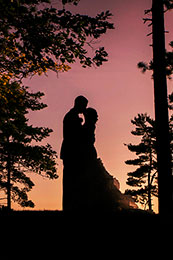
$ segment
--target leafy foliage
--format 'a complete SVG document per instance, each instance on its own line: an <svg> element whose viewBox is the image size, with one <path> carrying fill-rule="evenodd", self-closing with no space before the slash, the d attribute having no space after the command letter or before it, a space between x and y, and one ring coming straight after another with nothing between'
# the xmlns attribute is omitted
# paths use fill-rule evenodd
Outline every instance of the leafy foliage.
<svg viewBox="0 0 173 260"><path fill-rule="evenodd" d="M48 136L49 136L52 131L51 129L43 127L34 127L28 123L28 120L26 116L29 110L34 111L40 110L46 107L46 105L39 101L44 94L40 92L34 93L30 93L27 87L21 86L16 82L10 83L10 78L3 76L0 80L0 103L1 107L0 114L1 121L0 122L0 187L6 194L9 188L10 190L12 199L17 202L23 207L34 207L34 203L28 199L27 193L31 190L34 185L30 178L30 174L34 172L47 178L52 179L56 179L58 176L56 172L56 153L49 144L45 146L34 145L33 142L39 142ZM7 184L7 174L10 167L10 188Z"/></svg>
<svg viewBox="0 0 173 260"><path fill-rule="evenodd" d="M173 0L163 0L165 8L167 9L165 10L169 10L173 9Z"/></svg>
<svg viewBox="0 0 173 260"><path fill-rule="evenodd" d="M172 51L168 52L167 50L165 54L166 66L166 74L169 80L170 78L171 80L171 76L173 73L173 41L171 41L170 44L169 44L172 49ZM139 62L138 64L138 68L144 73L148 70L149 71L153 71L153 61L148 62L150 63L143 62Z"/></svg>
<svg viewBox="0 0 173 260"><path fill-rule="evenodd" d="M70 64L76 62L74 61L79 60L82 66L85 67L94 65L99 66L103 64L107 59L108 55L103 46L95 51L95 55L92 57L88 56L88 46L93 46L93 39L97 39L109 29L114 29L113 24L107 21L112 16L109 11L103 12L95 17L90 17L86 15L74 14L64 9L58 10L52 7L48 3L51 1L35 0L30 1L24 0L17 1L5 0L7 1L0 0L0 10L1 14L0 21L0 73L11 73L16 76L23 77L30 75L45 73L49 69L57 72L60 71L68 71L70 68ZM77 1L63 1L63 3L72 2L77 3ZM40 4L47 3L47 6L43 5Z"/></svg>
<svg viewBox="0 0 173 260"><path fill-rule="evenodd" d="M137 145L130 144L126 145L131 152L135 153L138 157L137 159L127 160L125 163L129 165L133 165L137 167L135 171L128 173L128 178L126 183L131 186L136 188L132 190L126 190L126 194L130 195L134 198L136 202L139 202L145 205L150 205L151 210L151 200L150 196L152 195L157 196L157 167L156 152L155 148L156 144L155 127L154 119L153 121L147 114L138 114L138 116L131 120L132 124L135 125L135 130L131 132L133 135L141 137L141 142Z"/></svg>
<svg viewBox="0 0 173 260"><path fill-rule="evenodd" d="M74 3L72 4L77 5L80 0L62 0L62 2L64 5L68 3Z"/></svg>
<svg viewBox="0 0 173 260"><path fill-rule="evenodd" d="M145 208L147 204L148 205L152 206L151 201L153 196L158 197L158 184L157 169L157 165L156 144L155 121L146 114L140 114L131 121L135 128L131 133L135 136L141 137L140 143L136 145L132 144L126 144L129 150L137 155L137 158L131 160L127 160L125 163L128 165L132 165L136 167L134 171L128 173L127 184L134 189L127 189L125 193L132 196L136 202L141 203ZM171 114L169 122L170 132L170 136L172 160L172 169L173 167L173 114L169 113ZM170 113L173 109L173 93L169 95L169 105Z"/></svg>

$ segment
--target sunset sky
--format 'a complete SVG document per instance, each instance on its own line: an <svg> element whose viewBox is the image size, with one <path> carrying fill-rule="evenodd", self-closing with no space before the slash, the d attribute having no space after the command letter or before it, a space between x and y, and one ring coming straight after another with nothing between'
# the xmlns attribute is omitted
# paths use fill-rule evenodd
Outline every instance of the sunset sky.
<svg viewBox="0 0 173 260"><path fill-rule="evenodd" d="M139 113L147 113L154 118L154 107L153 84L151 77L151 73L142 74L137 67L138 61L148 61L152 59L151 37L145 36L151 32L151 27L149 28L143 24L144 10L151 8L151 0L81 0L77 7L67 6L71 11L94 16L102 11L110 10L113 15L111 20L114 24L115 28L100 38L94 47L104 46L109 54L109 61L99 68L81 68L78 63L74 64L69 72L59 73L59 77L54 73L49 71L48 76L35 76L31 79L26 79L24 83L30 87L33 91L42 91L46 94L43 100L49 107L42 111L30 113L30 123L36 126L45 126L51 128L54 132L43 143L50 143L59 155L62 139L63 117L73 105L74 100L77 95L85 95L89 101L89 106L93 107L98 111L99 119L97 123L96 134L96 148L99 156L102 160L108 172L119 180L120 184L120 189L123 193L126 188L130 188L126 185L127 173L136 169L125 164L126 160L134 158L134 156L124 145L124 143L138 143L139 139L131 134L133 127L130 121ZM35 184L34 188L28 195L34 202L36 206L35 209L61 209L62 195L62 181L63 167L62 162L58 157L58 169L59 179L51 181L32 173L31 177ZM173 27L172 13L168 12L165 17L165 28L170 33L166 35L167 49L169 49L168 44L173 38ZM61 8L58 0L53 0L54 6ZM168 82L170 90L172 82Z"/></svg>

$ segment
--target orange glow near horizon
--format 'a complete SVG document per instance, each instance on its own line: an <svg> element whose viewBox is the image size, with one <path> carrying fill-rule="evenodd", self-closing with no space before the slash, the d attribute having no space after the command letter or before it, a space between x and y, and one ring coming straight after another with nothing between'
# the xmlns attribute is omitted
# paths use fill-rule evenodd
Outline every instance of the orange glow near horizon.
<svg viewBox="0 0 173 260"><path fill-rule="evenodd" d="M125 161L134 157L123 144L132 143L138 143L139 139L131 134L133 127L130 121L139 113L147 113L154 118L154 104L153 87L151 77L151 73L142 74L136 65L140 61L149 61L152 59L151 38L146 36L152 29L143 24L144 10L151 8L151 0L142 1L136 0L131 1L125 0L106 0L81 1L77 7L69 7L76 12L85 13L92 16L104 10L109 10L114 15L112 19L116 28L110 31L105 35L101 39L95 46L104 46L109 54L109 61L99 68L81 68L79 64L71 65L72 69L66 73L60 73L58 78L53 72L48 72L48 77L42 76L36 76L31 79L25 80L25 85L30 86L33 91L43 91L45 94L43 101L49 106L42 111L30 114L30 122L36 126L45 126L53 129L55 131L43 143L50 143L55 150L59 153L62 140L62 127L63 117L73 105L73 102L76 96L83 95L87 97L89 101L89 106L93 107L98 111L99 119L97 123L96 134L96 147L99 156L102 160L108 172L119 180L120 184L120 189L123 193L129 187L126 185L127 173L134 170L134 166L126 166ZM62 209L62 172L63 168L62 161L58 158L58 170L59 178L53 181L44 179L34 174L30 177L36 185L28 195L35 203L35 209L44 209L51 210ZM172 38L172 26L171 15L168 13L165 20L166 28L170 33L166 35L167 47ZM19 209L18 205L13 205L13 208ZM154 209L157 210L157 204Z"/></svg>

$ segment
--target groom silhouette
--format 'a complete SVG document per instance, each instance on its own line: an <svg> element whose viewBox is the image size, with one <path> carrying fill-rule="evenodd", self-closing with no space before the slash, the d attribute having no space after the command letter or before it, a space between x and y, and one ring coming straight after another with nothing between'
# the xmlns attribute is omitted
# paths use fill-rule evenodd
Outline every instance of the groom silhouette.
<svg viewBox="0 0 173 260"><path fill-rule="evenodd" d="M88 104L88 100L83 96L78 96L74 102L74 106L65 116L63 122L63 140L61 148L60 157L63 161L64 168L63 171L63 211L69 210L73 210L77 204L79 186L77 181L79 175L81 171L82 161L81 163L80 157L82 153L82 139L81 141L82 136L81 131L82 133L82 120L79 116L80 113L84 113Z"/></svg>

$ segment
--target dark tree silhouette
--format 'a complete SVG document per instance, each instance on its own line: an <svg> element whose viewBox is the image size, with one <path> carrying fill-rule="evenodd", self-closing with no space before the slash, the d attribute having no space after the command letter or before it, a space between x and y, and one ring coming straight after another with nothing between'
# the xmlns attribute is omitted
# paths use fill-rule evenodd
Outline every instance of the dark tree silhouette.
<svg viewBox="0 0 173 260"><path fill-rule="evenodd" d="M172 79L173 69L173 42L172 40L169 44L169 45L172 49L171 51L167 51L165 52L166 68L166 75L168 79ZM138 68L141 69L142 73L145 73L147 71L153 71L153 61L152 59L149 63L145 62L142 62L144 61L138 63ZM152 77L153 79L153 74Z"/></svg>
<svg viewBox="0 0 173 260"><path fill-rule="evenodd" d="M146 10L145 14L152 12L152 18L145 18L144 22L150 21L149 27L152 25L152 33L153 44L152 42L153 52L153 60L148 65L145 63L139 63L138 67L142 68L144 73L148 69L152 69L153 71L154 88L155 106L155 112L156 134L156 146L158 166L158 176L159 198L159 214L168 214L172 213L173 201L172 177L171 158L170 140L169 127L168 104L167 97L168 99L167 87L167 83L166 76L170 76L172 72L172 54L166 52L165 47L165 37L164 16L164 12L173 8L173 0L152 0L152 10Z"/></svg>
<svg viewBox="0 0 173 260"><path fill-rule="evenodd" d="M141 137L140 143L136 145L131 144L126 144L129 150L134 153L138 156L138 158L126 161L125 163L137 167L135 171L128 173L128 178L126 183L130 186L135 187L135 189L130 189L126 190L126 194L130 194L134 198L136 202L139 202L144 205L148 205L148 209L152 210L152 195L158 197L158 168L157 163L156 140L156 136L155 121L151 117L146 114L138 114L138 116L131 120L132 124L135 126L135 130L131 132L134 136ZM173 114L171 114L169 122L169 129L171 141L171 162L173 168ZM169 103L170 115L173 108L173 93L169 95Z"/></svg>
<svg viewBox="0 0 173 260"><path fill-rule="evenodd" d="M25 0L0 0L0 56L0 60L1 64L0 69L0 73L10 73L10 76L19 77L19 78L38 73L39 74L46 72L49 69L57 72L60 71L67 71L71 68L69 65L77 60L79 60L82 66L85 67L94 65L99 66L103 64L107 59L108 55L103 46L97 49L96 48L92 58L88 54L88 46L93 47L93 40L97 39L109 29L114 29L113 24L108 21L111 16L110 11L102 12L95 17L91 17L87 15L73 14L65 9L59 10L51 6L51 1L47 0L33 0L29 1ZM64 4L72 2L76 4L79 1L67 0L63 0Z"/></svg>
<svg viewBox="0 0 173 260"><path fill-rule="evenodd" d="M62 0L63 5L64 4L69 3L74 3L72 4L77 5L80 0Z"/></svg>
<svg viewBox="0 0 173 260"><path fill-rule="evenodd" d="M135 126L135 130L131 131L133 135L141 137L140 143L136 145L130 144L126 145L130 151L136 154L138 158L126 161L125 163L129 165L133 165L138 168L134 171L128 173L128 178L126 183L131 186L136 188L132 190L126 190L126 194L130 194L134 198L136 202L139 202L145 206L148 205L149 210L152 210L152 195L156 196L158 195L157 178L157 170L156 147L155 123L147 114L138 114L138 116L131 120L132 124Z"/></svg>
<svg viewBox="0 0 173 260"><path fill-rule="evenodd" d="M172 158L171 156L172 162L172 170L173 168L173 112L170 118L170 126L171 140L171 152ZM169 103L169 108L172 112L173 110L173 93L170 95L169 94L170 105ZM172 181L172 187L173 185L173 179Z"/></svg>
<svg viewBox="0 0 173 260"><path fill-rule="evenodd" d="M7 194L7 205L10 210L11 208L11 199L23 207L34 207L34 203L28 199L27 193L31 190L34 185L30 178L30 174L34 172L50 179L54 179L58 177L56 170L56 152L52 150L50 144L38 146L32 142L39 142L48 136L52 131L51 129L43 127L36 127L29 125L27 117L26 118L28 111L36 111L44 108L47 106L39 101L44 94L40 92L34 93L28 92L28 88L20 85L16 82L10 83L9 79L8 78L0 80L0 119L1 117L0 126L0 189Z"/></svg>
<svg viewBox="0 0 173 260"><path fill-rule="evenodd" d="M165 49L165 40L164 17L164 9L162 0L153 0L152 12L153 32L153 69L155 101L155 111L156 133L157 146L158 168L158 173L159 195L159 214L168 214L172 213L173 202L172 191L172 176L171 161L170 144L168 111L168 107L167 96L168 98L167 89L166 72Z"/></svg>

